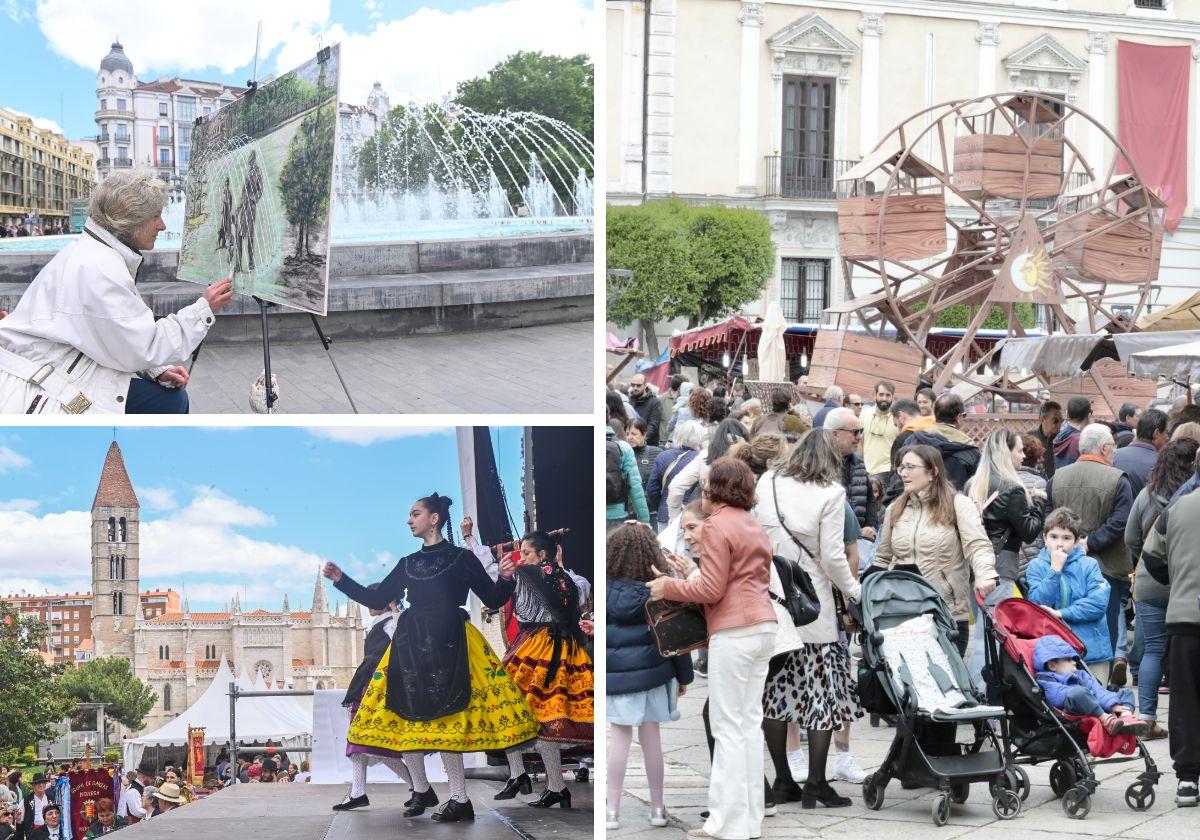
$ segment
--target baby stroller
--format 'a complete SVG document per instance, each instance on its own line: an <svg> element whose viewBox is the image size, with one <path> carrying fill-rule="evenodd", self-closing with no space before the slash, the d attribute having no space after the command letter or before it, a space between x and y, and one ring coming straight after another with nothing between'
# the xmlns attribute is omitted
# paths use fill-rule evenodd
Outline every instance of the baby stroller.
<svg viewBox="0 0 1200 840"><path fill-rule="evenodd" d="M1050 785L1068 817L1078 819L1086 818L1091 806L1090 798L1099 785L1091 765L1098 763L1116 763L1144 760L1146 770L1125 790L1125 803L1135 811L1147 811L1155 801L1154 786L1162 776L1141 740L1128 733L1117 737L1136 744L1137 754L1118 754L1106 759L1097 759L1089 754L1088 739L1079 719L1069 717L1049 703L1036 680L1033 664L1033 650L1038 637L1058 635L1083 658L1087 649L1069 627L1044 608L1027 600L1011 598L1001 601L990 616L985 608L985 665L983 673L990 702L1003 704L1009 711L1001 735L1009 761L1015 765L1054 761L1050 773ZM1028 790L1028 778L1021 769L1023 789Z"/></svg>
<svg viewBox="0 0 1200 840"><path fill-rule="evenodd" d="M896 734L882 766L863 781L863 798L868 808L880 810L889 779L938 790L932 805L933 822L940 827L949 821L951 803L965 803L971 783L988 781L994 815L1001 819L1014 819L1023 808L1013 775L991 721L1004 715L1003 707L983 706L954 643L958 629L949 608L936 589L922 576L902 571L883 571L865 578L862 588L863 657L858 676L860 699L868 712L896 715ZM970 744L958 743L958 724L971 724L975 736Z"/></svg>

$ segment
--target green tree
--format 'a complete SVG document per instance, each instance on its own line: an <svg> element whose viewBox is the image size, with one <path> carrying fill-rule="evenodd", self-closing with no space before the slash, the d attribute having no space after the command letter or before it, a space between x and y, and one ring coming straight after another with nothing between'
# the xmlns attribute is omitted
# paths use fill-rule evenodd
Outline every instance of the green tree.
<svg viewBox="0 0 1200 840"><path fill-rule="evenodd" d="M144 727L146 716L153 707L157 697L154 691L133 674L128 660L117 658L103 658L91 660L64 672L59 681L61 689L75 702L107 703L106 716L135 731ZM95 713L89 712L80 718L91 719Z"/></svg>
<svg viewBox="0 0 1200 840"><path fill-rule="evenodd" d="M48 631L47 625L38 619L25 616L0 601L0 674L4 675L0 696L0 749L21 748L53 736L57 724L69 715L73 702L62 689L56 678L65 669L65 665L47 665L38 648Z"/></svg>
<svg viewBox="0 0 1200 840"><path fill-rule="evenodd" d="M639 319L648 323L680 317L687 318L690 326L733 313L760 296L774 270L774 249L767 220L755 211L718 205L696 207L674 198L625 207L609 206L606 225L607 267L633 271L633 277L609 300L608 317L621 327ZM649 352L656 352L652 341L647 347Z"/></svg>
<svg viewBox="0 0 1200 840"><path fill-rule="evenodd" d="M978 310L974 307L968 308L965 304L954 304L940 311L935 322L935 327L966 329ZM1006 311L999 306L993 306L982 325L982 329L1006 329L1008 323ZM1025 303L1016 303L1015 308L1017 319L1025 329L1032 329L1035 323L1034 305ZM918 302L911 307L915 311L921 311L925 306L925 302Z"/></svg>
<svg viewBox="0 0 1200 840"><path fill-rule="evenodd" d="M322 106L302 120L296 134L289 145L288 156L280 175L280 190L288 222L297 228L295 257L311 257L310 238L313 229L319 229L324 224L328 214L334 138L333 104Z"/></svg>
<svg viewBox="0 0 1200 840"><path fill-rule="evenodd" d="M540 52L519 51L495 65L486 75L459 83L454 99L457 103L483 113L494 114L506 111L531 111L563 121L591 141L594 137L594 67L585 54L568 57L546 55Z"/></svg>

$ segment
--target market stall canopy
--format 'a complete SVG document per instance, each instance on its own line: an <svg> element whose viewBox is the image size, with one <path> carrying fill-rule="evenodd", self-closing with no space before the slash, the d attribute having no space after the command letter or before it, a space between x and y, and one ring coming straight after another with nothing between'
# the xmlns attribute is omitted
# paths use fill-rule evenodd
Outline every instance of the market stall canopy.
<svg viewBox="0 0 1200 840"><path fill-rule="evenodd" d="M1132 355L1145 351L1200 341L1200 329L1168 332L1144 332L1109 334L1069 334L1005 339L1001 351L999 365L1002 370L1015 371L1026 370L1049 376L1071 377L1089 369L1096 360L1106 358L1128 363Z"/></svg>
<svg viewBox="0 0 1200 840"><path fill-rule="evenodd" d="M1166 307L1157 312L1145 314L1138 320L1137 325L1140 331L1157 332L1195 330L1200 329L1200 290L1188 298Z"/></svg>
<svg viewBox="0 0 1200 840"><path fill-rule="evenodd" d="M1130 356L1128 364L1131 373L1141 376L1165 377L1191 383L1200 378L1200 339L1183 344L1159 347L1135 353Z"/></svg>

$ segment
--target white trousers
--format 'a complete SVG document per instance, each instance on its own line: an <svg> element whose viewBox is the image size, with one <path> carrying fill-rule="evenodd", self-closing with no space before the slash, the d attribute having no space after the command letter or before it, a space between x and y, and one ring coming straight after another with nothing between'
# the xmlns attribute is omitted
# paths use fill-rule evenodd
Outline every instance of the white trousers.
<svg viewBox="0 0 1200 840"><path fill-rule="evenodd" d="M776 636L774 621L717 632L711 637L708 649L709 716L715 744L708 798L709 817L703 828L709 835L724 840L748 840L761 836L764 813L764 741L761 728L763 691Z"/></svg>

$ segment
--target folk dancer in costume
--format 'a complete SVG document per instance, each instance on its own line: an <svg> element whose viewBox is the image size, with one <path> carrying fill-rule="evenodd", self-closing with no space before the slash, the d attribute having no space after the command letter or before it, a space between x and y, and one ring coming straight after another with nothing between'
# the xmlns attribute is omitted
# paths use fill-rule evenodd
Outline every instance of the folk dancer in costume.
<svg viewBox="0 0 1200 840"><path fill-rule="evenodd" d="M569 573L562 567L557 539L541 531L528 533L521 542L521 565L516 571L515 608L520 630L503 663L525 695L539 722L537 749L546 767L547 789L530 806L571 808L571 796L562 777L561 754L562 746L594 743L594 706L593 663L586 650L586 639L579 626L585 597ZM502 801L533 790L525 768L520 747L507 751L511 777L495 798Z"/></svg>
<svg viewBox="0 0 1200 840"><path fill-rule="evenodd" d="M347 689L342 705L349 709L349 717L353 720L367 686L378 666L380 660L390 644L398 612L393 601L386 609L371 609L372 623L364 642L364 657L353 676ZM334 811L351 810L371 804L365 790L367 769L371 764L383 763L406 783L411 791L412 783L402 754L382 748L347 743L346 753L352 763L352 779L351 788L347 799L333 807ZM373 583L367 588L377 590L380 583ZM412 806L411 797L404 807Z"/></svg>
<svg viewBox="0 0 1200 840"><path fill-rule="evenodd" d="M413 784L412 804L403 811L406 818L416 817L437 801L424 772L423 756L425 752L440 751L449 782L451 800L431 816L440 823L474 819L474 811L466 792L462 753L506 749L531 743L538 735L538 721L526 700L462 607L470 590L488 607L496 610L514 593L514 564L506 557L500 564L498 581L493 582L470 552L454 545L449 538L451 500L435 493L414 502L407 521L413 535L424 542L419 550L403 558L374 591L348 578L336 564L327 563L323 573L348 597L370 608L380 609L403 598L411 605L398 617L392 640L370 681L349 730L347 742L404 753Z"/></svg>

